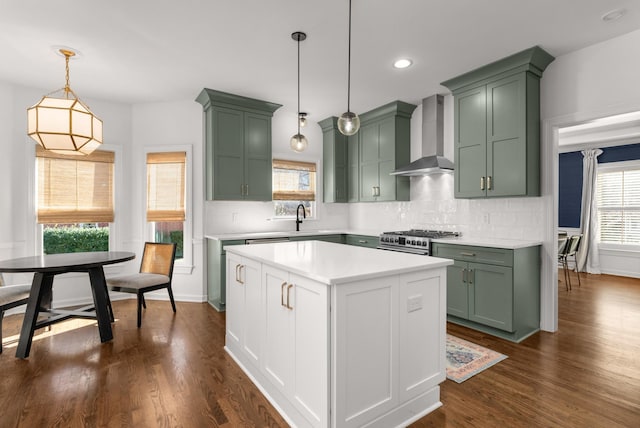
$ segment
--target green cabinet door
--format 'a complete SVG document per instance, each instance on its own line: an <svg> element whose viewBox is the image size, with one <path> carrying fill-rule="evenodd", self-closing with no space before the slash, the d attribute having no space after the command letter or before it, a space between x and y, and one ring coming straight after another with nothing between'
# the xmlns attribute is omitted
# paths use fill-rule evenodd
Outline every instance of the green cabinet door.
<svg viewBox="0 0 640 428"><path fill-rule="evenodd" d="M478 87L456 95L454 102L454 120L455 124L454 133L455 188L454 194L456 198L485 197L486 155L486 87Z"/></svg>
<svg viewBox="0 0 640 428"><path fill-rule="evenodd" d="M468 319L489 326L510 332L513 332L513 271L511 267L499 266L475 263L469 263L469 310Z"/></svg>
<svg viewBox="0 0 640 428"><path fill-rule="evenodd" d="M252 113L245 113L244 125L245 133L244 158L245 158L244 168L245 178L244 199L259 201L272 201L272 160L271 137L271 117Z"/></svg>
<svg viewBox="0 0 640 428"><path fill-rule="evenodd" d="M358 200L363 202L376 200L378 192L380 171L379 170L379 163L380 159L379 152L379 132L380 126L379 122L374 122L366 125L363 125L357 135L359 136L360 156L359 169L360 175L359 186L360 184Z"/></svg>
<svg viewBox="0 0 640 428"><path fill-rule="evenodd" d="M337 125L337 117L330 117L319 122L323 132L323 200L325 203L342 202L348 202L348 172L349 168L348 159L348 138L339 132Z"/></svg>
<svg viewBox="0 0 640 428"><path fill-rule="evenodd" d="M462 318L467 319L469 314L467 274L467 263L456 260L454 260L454 264L447 266L447 314L456 316Z"/></svg>
<svg viewBox="0 0 640 428"><path fill-rule="evenodd" d="M527 155L526 120L526 95L525 74L520 74L495 81L487 85L487 183L487 197L522 196L527 195Z"/></svg>
<svg viewBox="0 0 640 428"><path fill-rule="evenodd" d="M348 202L359 202L359 196L360 183L359 172L359 136L358 134L348 137L347 141L348 145Z"/></svg>
<svg viewBox="0 0 640 428"><path fill-rule="evenodd" d="M376 236L358 235L354 235L348 234L345 238L345 244L370 248L377 248L380 239Z"/></svg>
<svg viewBox="0 0 640 428"><path fill-rule="evenodd" d="M212 121L210 125L214 135L212 143L211 151L206 154L208 161L212 160L213 166L213 193L212 198L226 200L238 200L243 199L244 171L244 114L241 110L221 107L212 107Z"/></svg>

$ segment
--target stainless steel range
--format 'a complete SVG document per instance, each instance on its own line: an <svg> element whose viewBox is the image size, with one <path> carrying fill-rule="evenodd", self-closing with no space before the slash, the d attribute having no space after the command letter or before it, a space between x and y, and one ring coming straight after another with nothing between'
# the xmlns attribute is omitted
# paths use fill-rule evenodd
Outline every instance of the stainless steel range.
<svg viewBox="0 0 640 428"><path fill-rule="evenodd" d="M406 231L384 232L379 236L379 243L377 248L381 249L397 251L423 255L429 255L431 251L431 240L434 239L454 237L459 237L460 233L456 232L428 230L414 229Z"/></svg>

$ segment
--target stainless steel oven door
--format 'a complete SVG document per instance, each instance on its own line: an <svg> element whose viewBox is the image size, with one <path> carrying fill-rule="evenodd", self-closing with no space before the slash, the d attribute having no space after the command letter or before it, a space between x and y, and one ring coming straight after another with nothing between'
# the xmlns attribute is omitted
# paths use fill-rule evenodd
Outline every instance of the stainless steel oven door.
<svg viewBox="0 0 640 428"><path fill-rule="evenodd" d="M405 247L401 247L389 246L380 245L376 247L379 249L393 251L406 253L420 255L429 255L429 251L428 248L421 249Z"/></svg>

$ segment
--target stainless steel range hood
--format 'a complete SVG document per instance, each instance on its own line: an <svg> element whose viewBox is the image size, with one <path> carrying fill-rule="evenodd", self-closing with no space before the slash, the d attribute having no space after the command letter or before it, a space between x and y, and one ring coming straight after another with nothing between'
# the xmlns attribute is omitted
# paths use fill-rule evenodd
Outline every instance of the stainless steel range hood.
<svg viewBox="0 0 640 428"><path fill-rule="evenodd" d="M417 160L390 173L391 175L410 176L417 176L430 174L438 172L452 172L455 164L443 156L444 148L443 126L444 104L444 96L436 94L422 100L422 157Z"/></svg>

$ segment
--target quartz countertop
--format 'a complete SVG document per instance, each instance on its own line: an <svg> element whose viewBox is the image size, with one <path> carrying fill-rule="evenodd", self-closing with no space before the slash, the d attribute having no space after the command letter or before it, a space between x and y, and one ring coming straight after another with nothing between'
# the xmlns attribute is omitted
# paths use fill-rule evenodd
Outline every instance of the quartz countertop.
<svg viewBox="0 0 640 428"><path fill-rule="evenodd" d="M432 242L460 245L465 245L497 248L510 249L516 249L542 245L542 241L534 240L516 240L495 238L483 237L468 237L463 236L455 238L447 238L433 239Z"/></svg>
<svg viewBox="0 0 640 428"><path fill-rule="evenodd" d="M204 237L208 239L223 240L260 239L265 238L280 238L304 236L330 235L341 234L347 234L362 235L378 237L382 231L362 230L336 229L321 229L319 230L283 231L253 232L238 232L219 234L206 234Z"/></svg>
<svg viewBox="0 0 640 428"><path fill-rule="evenodd" d="M226 247L227 253L232 253L245 257L327 284L337 284L379 277L386 275L400 274L444 267L454 263L448 259L389 251L382 251L374 249L319 241L294 241L256 245L239 245Z"/></svg>

